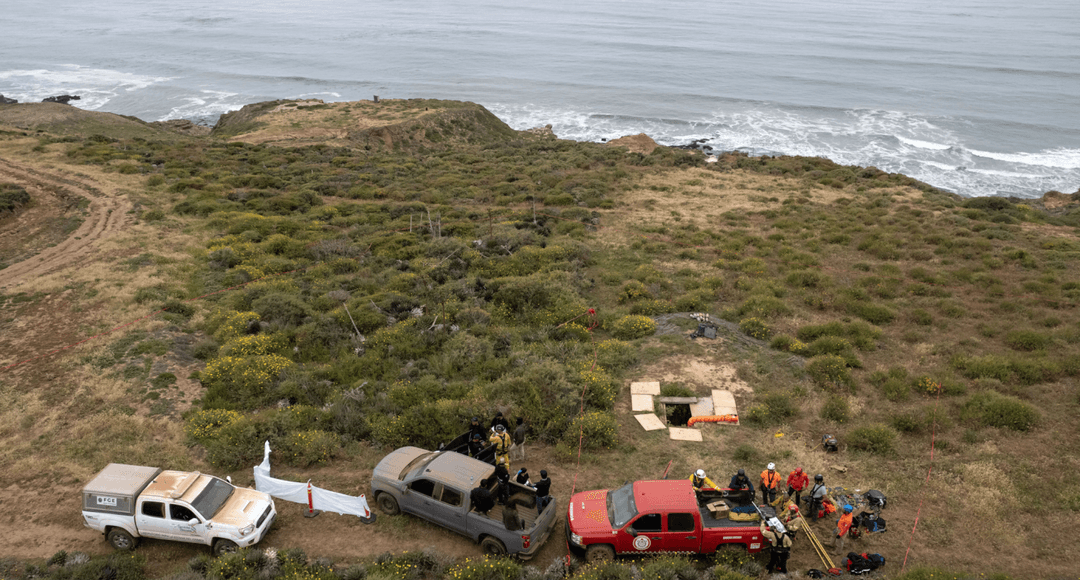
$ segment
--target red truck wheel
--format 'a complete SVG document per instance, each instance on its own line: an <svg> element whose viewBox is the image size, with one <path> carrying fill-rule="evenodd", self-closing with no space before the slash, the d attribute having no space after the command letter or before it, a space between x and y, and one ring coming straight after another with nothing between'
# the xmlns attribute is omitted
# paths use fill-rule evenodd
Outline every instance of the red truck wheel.
<svg viewBox="0 0 1080 580"><path fill-rule="evenodd" d="M586 551L586 561L591 562L606 562L611 561L614 557L614 549L609 545L603 544L589 545Z"/></svg>

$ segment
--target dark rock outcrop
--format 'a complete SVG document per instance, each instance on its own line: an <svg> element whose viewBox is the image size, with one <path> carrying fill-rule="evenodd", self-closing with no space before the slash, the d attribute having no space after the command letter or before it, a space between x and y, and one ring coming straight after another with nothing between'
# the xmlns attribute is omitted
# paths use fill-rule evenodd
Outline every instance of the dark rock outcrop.
<svg viewBox="0 0 1080 580"><path fill-rule="evenodd" d="M0 104L15 104L19 102L15 99L13 99L5 97L1 94L0 95Z"/></svg>
<svg viewBox="0 0 1080 580"><path fill-rule="evenodd" d="M149 125L162 128L173 132L190 135L201 136L210 134L211 128L205 125L201 125L185 119L176 119L172 120L151 122Z"/></svg>
<svg viewBox="0 0 1080 580"><path fill-rule="evenodd" d="M80 100L82 97L75 95L61 95L59 96L48 97L42 100L42 102L49 102L54 103L67 104L73 100Z"/></svg>

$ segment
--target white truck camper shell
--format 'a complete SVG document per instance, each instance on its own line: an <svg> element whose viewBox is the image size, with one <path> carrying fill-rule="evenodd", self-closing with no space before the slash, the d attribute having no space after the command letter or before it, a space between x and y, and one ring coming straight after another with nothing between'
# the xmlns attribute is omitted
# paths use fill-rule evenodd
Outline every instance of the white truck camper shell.
<svg viewBox="0 0 1080 580"><path fill-rule="evenodd" d="M134 515L135 499L163 470L159 468L111 463L83 487L83 511L98 512L128 515Z"/></svg>

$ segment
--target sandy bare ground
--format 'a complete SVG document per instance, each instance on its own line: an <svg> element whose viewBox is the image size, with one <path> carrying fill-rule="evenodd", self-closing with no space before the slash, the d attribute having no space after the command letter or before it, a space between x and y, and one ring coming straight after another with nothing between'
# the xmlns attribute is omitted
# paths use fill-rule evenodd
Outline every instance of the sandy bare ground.
<svg viewBox="0 0 1080 580"><path fill-rule="evenodd" d="M103 191L81 179L75 179L32 168L11 159L0 158L0 180L19 184L26 188L41 209L0 224L0 241L17 243L32 231L42 227L41 222L57 215L73 196L81 196L89 201L88 214L76 231L55 245L44 249L35 255L0 270L0 289L10 291L26 280L47 274L84 260L93 253L102 240L115 236L134 220L128 212L133 206L130 201L109 191Z"/></svg>

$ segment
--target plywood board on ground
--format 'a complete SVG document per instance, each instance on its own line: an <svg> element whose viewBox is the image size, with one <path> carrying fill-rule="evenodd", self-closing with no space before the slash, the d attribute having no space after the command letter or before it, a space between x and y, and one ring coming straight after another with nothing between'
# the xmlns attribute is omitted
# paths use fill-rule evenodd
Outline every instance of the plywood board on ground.
<svg viewBox="0 0 1080 580"><path fill-rule="evenodd" d="M703 441L702 436L700 431L696 429L669 427L670 438L674 440L685 441L695 441L699 442Z"/></svg>
<svg viewBox="0 0 1080 580"><path fill-rule="evenodd" d="M630 386L632 395L638 394L641 395L660 395L660 383L658 382L632 382Z"/></svg>
<svg viewBox="0 0 1080 580"><path fill-rule="evenodd" d="M706 397L698 399L697 403L689 404L691 416L704 416L713 415L714 404L711 397Z"/></svg>
<svg viewBox="0 0 1080 580"><path fill-rule="evenodd" d="M660 430L665 429L665 424L653 413L635 415L635 418L646 431Z"/></svg>
<svg viewBox="0 0 1080 580"><path fill-rule="evenodd" d="M653 397L650 395L631 394L632 402L632 412L650 412L654 410Z"/></svg>
<svg viewBox="0 0 1080 580"><path fill-rule="evenodd" d="M738 416L738 410L732 391L715 389L712 392L712 398L713 410L712 414L717 415L734 415Z"/></svg>

